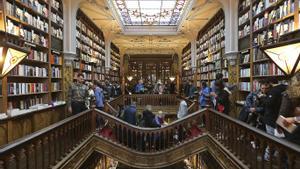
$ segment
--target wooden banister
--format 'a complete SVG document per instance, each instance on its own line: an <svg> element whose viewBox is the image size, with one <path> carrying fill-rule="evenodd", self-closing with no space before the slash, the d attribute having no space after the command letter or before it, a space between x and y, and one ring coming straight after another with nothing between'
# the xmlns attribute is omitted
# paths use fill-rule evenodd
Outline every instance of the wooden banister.
<svg viewBox="0 0 300 169"><path fill-rule="evenodd" d="M137 151L146 152L151 152L162 151L181 143L191 138L201 135L205 130L201 130L199 126L204 125L204 115L207 110L200 110L168 125L160 128L144 128L132 125L111 115L106 113L99 110L95 110L98 117L103 124L100 125L102 129L99 131L99 135L107 138L116 143L124 145Z"/></svg>
<svg viewBox="0 0 300 169"><path fill-rule="evenodd" d="M162 153L187 144L190 140L197 139L204 135L213 138L218 142L218 146L223 145L222 148L227 150L235 156L236 160L240 160L251 168L281 168L298 169L300 160L300 146L283 140L273 137L258 129L250 126L238 120L210 109L201 109L181 119L173 122L166 126L159 128L144 128L132 125L125 122L111 114L97 110L89 110L73 116L52 125L39 131L15 141L0 148L0 169L5 168L11 169L22 168L48 168L54 165L73 149L88 136L95 134L103 140L112 145L121 146L133 152L137 152L145 154ZM115 105L124 102L123 96L114 101ZM96 119L100 119L100 130L96 132ZM264 157L268 149L269 153L269 158ZM173 104L174 100L168 102L168 104ZM172 98L168 96L165 101Z"/></svg>
<svg viewBox="0 0 300 169"><path fill-rule="evenodd" d="M0 147L0 168L15 169L14 165L20 168L48 168L53 165L64 156L85 138L91 134L95 130L93 127L94 120L92 120L93 112L94 111L88 110L63 120L41 130L24 137L4 146Z"/></svg>
<svg viewBox="0 0 300 169"><path fill-rule="evenodd" d="M176 107L177 110L179 105L180 99L181 99L186 101L188 106L188 112L191 113L196 112L198 109L198 105L196 101L193 101L185 98L181 96L178 97L177 95L173 94L165 94L161 95L155 94L146 94L148 95L142 94L136 94L132 95L123 95L116 98L111 101L107 102L106 101L107 110L110 114L115 115L118 113L119 107L117 106L121 105L125 106L130 104L132 102L136 102L137 106L144 106L148 105L157 106L172 106Z"/></svg>
<svg viewBox="0 0 300 169"><path fill-rule="evenodd" d="M234 153L237 157L244 161L244 163L248 165L252 168L267 168L265 167L274 168L300 168L299 164L300 160L300 146L286 141L286 140L277 138L266 133L245 123L224 114L214 111L216 110L209 109L208 116L208 123L207 127L208 132L228 149Z"/></svg>

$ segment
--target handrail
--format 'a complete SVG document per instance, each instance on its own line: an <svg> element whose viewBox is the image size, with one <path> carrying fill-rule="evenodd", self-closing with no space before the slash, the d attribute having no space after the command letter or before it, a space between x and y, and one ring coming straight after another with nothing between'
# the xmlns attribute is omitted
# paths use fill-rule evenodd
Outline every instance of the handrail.
<svg viewBox="0 0 300 169"><path fill-rule="evenodd" d="M99 110L88 110L63 120L48 127L17 140L4 146L0 147L0 168L11 168L8 166L27 166L27 168L47 168L57 162L80 142L88 136L95 133L95 127L96 115L100 118L103 123L107 121L106 125L99 123L102 129L97 133L100 137L104 138L113 144L118 144L137 152L144 153L156 153L169 150L186 143L190 140L206 135L213 137L221 144L233 153L237 157L252 168L264 168L267 166L275 168L299 168L300 154L300 146L269 135L262 131L236 119L211 109L202 109L191 114L166 126L159 128L144 128L129 124L117 118L112 115ZM119 103L123 101L123 95L114 101ZM269 150L269 158L264 157ZM205 128L200 128L201 124L205 124ZM188 106L197 105L195 102Z"/></svg>
<svg viewBox="0 0 300 169"><path fill-rule="evenodd" d="M191 119L196 117L200 115L198 114L204 115L202 114L206 113L207 109L203 109L199 110L198 111L188 115L171 123L167 125L166 126L153 128L141 127L134 125L128 123L123 120L120 119L115 117L115 116L108 114L107 113L97 109L95 109L96 114L100 115L100 117L110 118L109 119L109 120L113 120L117 122L122 124L123 125L127 125L129 127L134 129L143 131L144 130L148 130L152 131L159 130L167 128L173 128L171 127L179 123L186 122L186 119Z"/></svg>
<svg viewBox="0 0 300 169"><path fill-rule="evenodd" d="M202 134L204 130L202 130L198 127L203 124L204 114L208 110L200 110L168 125L160 128L144 128L132 125L113 116L99 110L95 110L98 117L102 122L101 128L104 128L98 133L101 135L115 142L126 146L137 151L144 152L152 152L161 151L175 146L179 144L183 143L191 138L195 137ZM105 124L105 127L102 126Z"/></svg>
<svg viewBox="0 0 300 169"><path fill-rule="evenodd" d="M135 94L133 95L122 95L109 102L106 102L106 106L107 106L110 113L111 114L116 115L118 112L118 105L122 104L123 105L128 105L129 103L129 99L130 101L134 101L136 102L138 106L143 106L147 104L155 106L159 105L160 106L176 106L176 109L179 105L179 101L180 102L176 95L172 94L166 94L162 95L154 94L149 95L139 94ZM191 113L195 112L198 110L198 106L197 102L193 101L192 101L181 96L179 96L179 97L187 102L188 106L188 112ZM155 101L150 101L150 100L154 100Z"/></svg>
<svg viewBox="0 0 300 169"><path fill-rule="evenodd" d="M263 131L252 126L247 124L248 123L243 122L225 114L220 113L215 110L211 109L208 110L212 112L216 115L221 116L221 117L230 121L235 124L240 126L250 131L251 132L255 132L256 134L271 140L286 147L286 148L293 149L294 152L300 153L300 146L291 142L289 142L285 141L287 140L281 139L277 137L272 136Z"/></svg>
<svg viewBox="0 0 300 169"><path fill-rule="evenodd" d="M78 118L79 118L88 112L92 111L91 110L87 110L83 112L70 117L60 121L54 124L42 129L31 134L13 141L13 142L10 143L2 146L0 148L0 154L4 153L13 149L14 148L19 146L25 143L43 135L50 132L55 129L60 127L65 124L70 122Z"/></svg>
<svg viewBox="0 0 300 169"><path fill-rule="evenodd" d="M234 153L238 157L243 160L245 164L249 165L252 168L263 168L267 166L271 168L284 168L288 167L290 169L299 167L299 164L295 164L300 161L300 146L275 137L267 134L264 132L245 123L211 109L209 109L209 113L207 121L207 127L208 132L222 144Z"/></svg>
<svg viewBox="0 0 300 169"><path fill-rule="evenodd" d="M93 133L95 129L95 125L92 110L88 110L83 112L65 119L50 126L29 135L19 139L0 148L0 168L10 168L10 166L19 166L19 168L48 168L54 165L80 142L92 133Z"/></svg>
<svg viewBox="0 0 300 169"><path fill-rule="evenodd" d="M116 115L118 112L118 105L124 105L124 95L122 95L118 97L113 99L113 100L106 102L106 106L108 107L108 110L111 114Z"/></svg>
<svg viewBox="0 0 300 169"><path fill-rule="evenodd" d="M132 95L124 95L124 102L127 106L130 102L136 102L137 105L140 106L150 105L155 106L160 106L177 105L178 103L178 101L175 94L161 94L163 95L155 94L146 94L148 95L142 94L134 94Z"/></svg>

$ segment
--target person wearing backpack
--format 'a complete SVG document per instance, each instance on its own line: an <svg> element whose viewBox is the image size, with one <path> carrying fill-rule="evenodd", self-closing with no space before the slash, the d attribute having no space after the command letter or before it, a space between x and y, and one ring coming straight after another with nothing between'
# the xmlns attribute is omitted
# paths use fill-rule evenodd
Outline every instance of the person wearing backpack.
<svg viewBox="0 0 300 169"><path fill-rule="evenodd" d="M199 107L202 109L208 107L210 104L208 99L206 98L210 98L211 88L207 86L207 84L204 80L201 84L201 88L202 87L200 92L199 93Z"/></svg>

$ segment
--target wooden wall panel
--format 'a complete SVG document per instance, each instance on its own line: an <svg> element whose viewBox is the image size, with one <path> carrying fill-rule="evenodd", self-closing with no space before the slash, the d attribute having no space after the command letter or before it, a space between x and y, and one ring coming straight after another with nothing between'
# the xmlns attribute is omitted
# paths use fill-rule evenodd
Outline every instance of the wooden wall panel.
<svg viewBox="0 0 300 169"><path fill-rule="evenodd" d="M65 106L57 106L59 107L51 108L31 113L24 115L19 116L6 119L0 121L0 146L8 143L12 141L25 136L34 132L42 129L67 117L65 113Z"/></svg>

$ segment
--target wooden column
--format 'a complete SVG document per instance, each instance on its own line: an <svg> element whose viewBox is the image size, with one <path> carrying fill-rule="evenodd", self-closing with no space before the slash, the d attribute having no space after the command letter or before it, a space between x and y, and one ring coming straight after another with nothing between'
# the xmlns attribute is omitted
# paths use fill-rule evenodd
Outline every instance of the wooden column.
<svg viewBox="0 0 300 169"><path fill-rule="evenodd" d="M182 74L182 49L180 48L181 49L176 49L175 52L177 53L178 57L178 71L176 73L176 92L179 93L180 93L181 89L181 87L180 89L181 85L182 81L181 82Z"/></svg>
<svg viewBox="0 0 300 169"><path fill-rule="evenodd" d="M120 74L121 86L122 94L125 94L125 89L126 77L125 78L126 71L125 73L126 67L128 67L128 63L126 66L125 63L125 50L124 48L120 48ZM128 71L128 68L127 69Z"/></svg>
<svg viewBox="0 0 300 169"><path fill-rule="evenodd" d="M73 61L76 57L76 54L66 53L64 55L64 61L63 76L64 98L68 103L68 91L70 87L73 82L74 77L73 72ZM66 116L70 115L68 111L66 111Z"/></svg>
<svg viewBox="0 0 300 169"><path fill-rule="evenodd" d="M233 60L228 60L229 64L228 65L228 81L229 85L233 85L234 84L238 85L239 72L238 71L237 60L235 59L231 59ZM232 95L230 96L231 104L230 112L230 116L237 117L239 112L237 112L235 104L236 100L237 102L238 96L238 92L232 92ZM226 57L233 58L237 58L238 53L230 53L226 54Z"/></svg>

